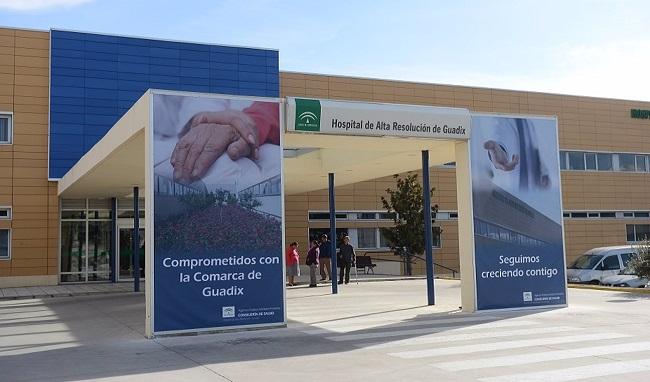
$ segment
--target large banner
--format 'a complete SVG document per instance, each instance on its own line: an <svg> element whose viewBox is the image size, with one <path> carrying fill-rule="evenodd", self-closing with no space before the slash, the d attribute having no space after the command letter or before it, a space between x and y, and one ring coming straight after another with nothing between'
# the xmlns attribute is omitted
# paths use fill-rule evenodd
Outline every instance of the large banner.
<svg viewBox="0 0 650 382"><path fill-rule="evenodd" d="M557 121L553 118L521 118L487 115L473 115L470 145L475 249L476 302L478 310L512 308L566 304L566 286L563 238Z"/></svg>
<svg viewBox="0 0 650 382"><path fill-rule="evenodd" d="M279 103L238 98L233 99L160 93L153 95L153 175L154 221L148 223L153 230L153 334L226 328L284 324L284 299L282 233L281 158L279 119Z"/></svg>

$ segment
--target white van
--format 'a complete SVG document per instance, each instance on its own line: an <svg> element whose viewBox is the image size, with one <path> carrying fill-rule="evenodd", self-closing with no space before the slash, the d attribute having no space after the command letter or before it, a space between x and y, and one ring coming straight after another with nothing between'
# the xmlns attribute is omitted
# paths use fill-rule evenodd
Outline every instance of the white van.
<svg viewBox="0 0 650 382"><path fill-rule="evenodd" d="M622 246L616 246L595 248L586 252L575 260L572 264L567 267L567 281L570 283L578 283L601 284L603 278L618 274L620 270L625 268L628 263L635 255L635 248L629 244Z"/></svg>

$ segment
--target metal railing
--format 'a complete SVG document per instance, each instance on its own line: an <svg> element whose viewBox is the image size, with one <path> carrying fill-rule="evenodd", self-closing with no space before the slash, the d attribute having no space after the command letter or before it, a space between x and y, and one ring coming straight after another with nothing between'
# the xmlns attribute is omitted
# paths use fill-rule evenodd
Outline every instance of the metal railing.
<svg viewBox="0 0 650 382"><path fill-rule="evenodd" d="M434 266L450 271L452 273L452 277L456 279L456 274L460 274L460 271L454 269L434 262ZM391 251L381 250L368 250L366 251L358 251L364 253L362 254L367 255L370 253L386 253L384 254L395 253ZM392 262L396 262L403 263L405 260L383 259L377 259L375 260L381 261ZM421 260L426 262L425 258L417 255L412 255L411 257Z"/></svg>

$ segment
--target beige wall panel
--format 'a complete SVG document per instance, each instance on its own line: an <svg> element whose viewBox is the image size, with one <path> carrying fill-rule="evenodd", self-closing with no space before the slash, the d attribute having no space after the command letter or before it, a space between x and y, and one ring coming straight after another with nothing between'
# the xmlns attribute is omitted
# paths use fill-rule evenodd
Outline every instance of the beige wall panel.
<svg viewBox="0 0 650 382"><path fill-rule="evenodd" d="M15 85L14 92L15 96L33 97L37 97L42 96L48 92L48 87L44 86L19 85Z"/></svg>
<svg viewBox="0 0 650 382"><path fill-rule="evenodd" d="M39 105L49 107L49 99L47 94L42 94L44 95L28 97L20 95L16 95L13 99L13 102L17 105Z"/></svg>
<svg viewBox="0 0 650 382"><path fill-rule="evenodd" d="M37 68L49 70L49 57L35 57L15 56L15 67Z"/></svg>
<svg viewBox="0 0 650 382"><path fill-rule="evenodd" d="M43 266L44 267L12 267L11 272L11 276L32 276L47 275L47 267Z"/></svg>
<svg viewBox="0 0 650 382"><path fill-rule="evenodd" d="M49 80L48 76L33 75L21 74L15 74L15 84L18 86L27 86L48 87L49 85Z"/></svg>

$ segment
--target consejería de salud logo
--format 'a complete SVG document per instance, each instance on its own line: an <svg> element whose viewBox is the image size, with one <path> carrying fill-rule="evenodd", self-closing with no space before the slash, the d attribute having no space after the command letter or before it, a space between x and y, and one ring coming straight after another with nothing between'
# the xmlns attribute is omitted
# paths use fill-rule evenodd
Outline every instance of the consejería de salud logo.
<svg viewBox="0 0 650 382"><path fill-rule="evenodd" d="M295 126L295 130L304 131L320 131L321 107L319 100L307 99L295 99L296 107Z"/></svg>
<svg viewBox="0 0 650 382"><path fill-rule="evenodd" d="M222 318L234 318L235 316L235 307L233 306L223 306L222 309Z"/></svg>

